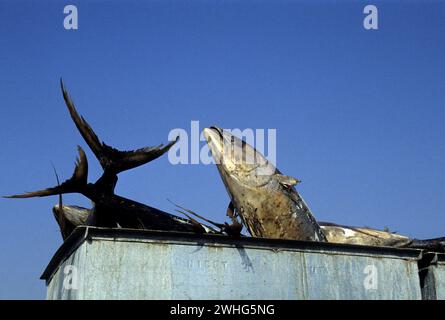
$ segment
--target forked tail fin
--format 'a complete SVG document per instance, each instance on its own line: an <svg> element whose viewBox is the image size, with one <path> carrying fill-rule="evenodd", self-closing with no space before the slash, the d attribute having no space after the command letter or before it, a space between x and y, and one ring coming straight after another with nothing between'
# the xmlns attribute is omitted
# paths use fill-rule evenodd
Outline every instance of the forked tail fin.
<svg viewBox="0 0 445 320"><path fill-rule="evenodd" d="M72 119L80 133L99 161L104 171L108 173L116 174L142 165L160 157L165 153L178 141L179 137L165 145L161 144L154 147L148 147L127 151L120 151L108 145L101 141L88 123L77 111L75 105L64 85L62 78L60 82L63 97Z"/></svg>
<svg viewBox="0 0 445 320"><path fill-rule="evenodd" d="M88 173L88 164L85 152L79 145L78 150L79 156L76 160L76 165L72 177L61 184L54 187L32 192L28 192L23 194L19 194L10 196L4 196L4 198L23 198L42 197L54 195L59 195L69 193L83 193L86 189Z"/></svg>

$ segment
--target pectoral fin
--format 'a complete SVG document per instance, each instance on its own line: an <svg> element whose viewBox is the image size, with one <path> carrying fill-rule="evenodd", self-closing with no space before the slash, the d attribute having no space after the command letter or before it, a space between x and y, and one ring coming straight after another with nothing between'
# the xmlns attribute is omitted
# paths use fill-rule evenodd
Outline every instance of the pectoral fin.
<svg viewBox="0 0 445 320"><path fill-rule="evenodd" d="M295 185L301 182L301 181L293 177L284 175L277 173L274 176L278 181L280 184L286 187L290 187Z"/></svg>

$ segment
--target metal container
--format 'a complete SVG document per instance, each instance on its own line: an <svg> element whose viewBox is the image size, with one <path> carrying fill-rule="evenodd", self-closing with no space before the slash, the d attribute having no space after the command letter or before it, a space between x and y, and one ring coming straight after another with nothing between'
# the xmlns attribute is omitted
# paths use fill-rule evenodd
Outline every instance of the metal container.
<svg viewBox="0 0 445 320"><path fill-rule="evenodd" d="M445 300L445 254L435 253L426 253L419 262L420 274L422 293L422 298L428 300Z"/></svg>
<svg viewBox="0 0 445 320"><path fill-rule="evenodd" d="M363 246L244 237L236 238L219 235L202 235L186 233L79 227L65 242L56 253L42 276L47 285L47 299L418 299L422 299L417 263L421 255L420 250L383 248ZM439 276L444 277L443 264Z"/></svg>

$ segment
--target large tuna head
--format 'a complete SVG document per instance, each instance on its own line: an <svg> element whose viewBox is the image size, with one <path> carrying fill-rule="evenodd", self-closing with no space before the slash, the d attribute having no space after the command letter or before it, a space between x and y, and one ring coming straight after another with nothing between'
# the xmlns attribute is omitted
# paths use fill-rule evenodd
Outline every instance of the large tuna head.
<svg viewBox="0 0 445 320"><path fill-rule="evenodd" d="M293 187L299 181L294 178L282 175L273 164L252 146L228 132L216 127L204 128L204 134L223 181L235 208L251 235L259 237L266 237L288 239L325 241L324 234L316 222L307 206Z"/></svg>
<svg viewBox="0 0 445 320"><path fill-rule="evenodd" d="M203 132L216 164L225 183L228 188L227 183L231 184L234 183L250 187L261 187L268 183L272 175L276 174L276 167L270 162L259 152L253 147L241 139L233 135L229 132L213 126L209 128L205 128Z"/></svg>

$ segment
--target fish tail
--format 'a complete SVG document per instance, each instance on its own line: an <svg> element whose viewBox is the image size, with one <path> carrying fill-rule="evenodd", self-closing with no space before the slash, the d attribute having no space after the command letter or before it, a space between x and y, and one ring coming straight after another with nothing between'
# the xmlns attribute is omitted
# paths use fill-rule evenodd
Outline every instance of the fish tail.
<svg viewBox="0 0 445 320"><path fill-rule="evenodd" d="M9 196L4 196L4 198L22 198L43 197L55 195L61 196L62 194L71 193L79 193L83 194L86 192L88 173L88 164L85 152L83 150L79 145L78 150L79 156L77 159L75 167L74 172L71 178L60 184L54 187L40 190L32 192L27 192L22 194L18 194Z"/></svg>

